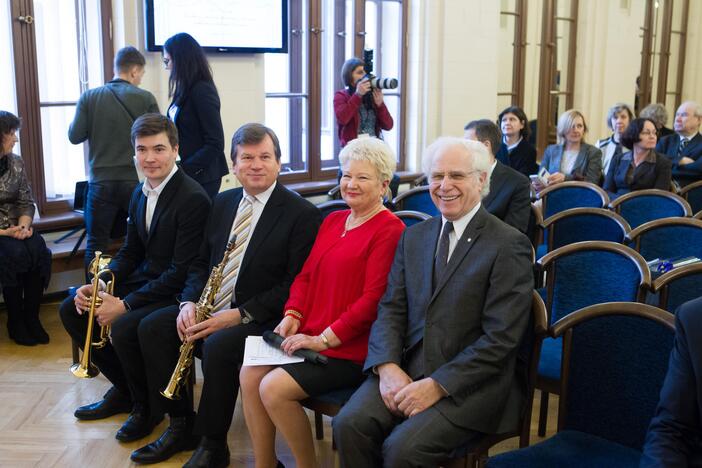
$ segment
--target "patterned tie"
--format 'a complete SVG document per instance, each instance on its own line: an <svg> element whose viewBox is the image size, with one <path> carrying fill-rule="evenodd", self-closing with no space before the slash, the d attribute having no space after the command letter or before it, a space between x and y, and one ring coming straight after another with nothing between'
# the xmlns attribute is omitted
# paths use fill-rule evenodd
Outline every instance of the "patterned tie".
<svg viewBox="0 0 702 468"><path fill-rule="evenodd" d="M677 154L678 157L682 156L683 151L689 142L689 140L685 138L681 138L678 149Z"/></svg>
<svg viewBox="0 0 702 468"><path fill-rule="evenodd" d="M453 229L453 222L447 221L444 226L441 234L437 251L437 254L435 258L434 271L434 287L435 289L444 272L448 263L449 251L449 236Z"/></svg>
<svg viewBox="0 0 702 468"><path fill-rule="evenodd" d="M253 209L253 202L251 197L247 195L240 203L229 238L236 236L234 249L223 272L223 279L222 284L215 298L213 312L229 308L231 303L238 274L240 264L243 259L244 253L244 248L250 232Z"/></svg>

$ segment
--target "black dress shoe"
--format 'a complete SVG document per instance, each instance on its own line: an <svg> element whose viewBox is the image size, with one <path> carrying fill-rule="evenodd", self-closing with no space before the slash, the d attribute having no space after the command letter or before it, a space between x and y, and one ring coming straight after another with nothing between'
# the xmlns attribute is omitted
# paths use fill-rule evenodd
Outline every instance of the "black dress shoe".
<svg viewBox="0 0 702 468"><path fill-rule="evenodd" d="M142 405L138 403L134 405L134 409L120 429L116 433L115 438L122 442L131 442L143 438L152 433L153 429L161 422L164 416L156 417L152 417L149 411Z"/></svg>
<svg viewBox="0 0 702 468"><path fill-rule="evenodd" d="M216 441L203 437L199 445L189 460L182 468L224 468L228 466L230 462L230 453L226 441Z"/></svg>
<svg viewBox="0 0 702 468"><path fill-rule="evenodd" d="M186 417L178 417L176 418L171 418L170 425L162 435L155 441L133 452L130 457L132 461L142 464L149 464L156 463L167 460L175 454L182 451L194 450L198 446L199 437L192 435L192 426L189 425Z"/></svg>
<svg viewBox="0 0 702 468"><path fill-rule="evenodd" d="M95 403L79 407L74 413L75 418L82 420L94 420L103 419L121 413L129 413L132 409L133 405L129 398L121 393L113 386L103 397L103 399Z"/></svg>

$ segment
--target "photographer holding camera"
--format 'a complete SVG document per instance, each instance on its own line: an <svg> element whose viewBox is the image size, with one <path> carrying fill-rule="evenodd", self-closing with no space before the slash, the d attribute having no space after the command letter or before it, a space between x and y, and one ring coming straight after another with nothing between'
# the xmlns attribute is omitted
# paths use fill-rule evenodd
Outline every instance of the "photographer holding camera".
<svg viewBox="0 0 702 468"><path fill-rule="evenodd" d="M341 72L343 81L346 88L336 92L334 98L334 109L338 125L338 133L341 147L345 146L348 142L363 134L381 138L381 130L390 130L393 126L393 120L383 100L382 88L397 88L397 80L376 78L371 75L372 69L372 51L368 50L364 52L365 62L355 57L346 61L342 67Z"/></svg>

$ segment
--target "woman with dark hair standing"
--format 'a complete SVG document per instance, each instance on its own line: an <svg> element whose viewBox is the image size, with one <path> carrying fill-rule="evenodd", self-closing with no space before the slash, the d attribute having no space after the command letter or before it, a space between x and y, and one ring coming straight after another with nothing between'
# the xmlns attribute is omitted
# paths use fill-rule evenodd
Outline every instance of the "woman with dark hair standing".
<svg viewBox="0 0 702 468"><path fill-rule="evenodd" d="M603 188L614 198L631 191L655 188L668 191L670 189L672 166L671 160L655 151L657 140L657 129L654 121L647 118L638 118L631 121L621 138L621 143L632 151L616 154L612 159Z"/></svg>
<svg viewBox="0 0 702 468"><path fill-rule="evenodd" d="M32 224L35 209L22 158L11 152L18 140L16 134L21 125L21 120L10 112L0 111L0 282L8 315L7 325L10 338L20 345L30 346L49 343L49 337L39 321L39 311L42 294L49 282L51 270L51 254L41 236L33 231Z"/></svg>
<svg viewBox="0 0 702 468"><path fill-rule="evenodd" d="M503 142L495 157L504 164L509 166L527 176L534 174L538 171L538 166L536 163L536 150L532 144L528 141L530 131L527 118L524 111L520 107L514 106L510 106L502 111L499 115L497 124L500 128L503 136Z"/></svg>
<svg viewBox="0 0 702 468"><path fill-rule="evenodd" d="M383 95L380 89L371 87L370 81L365 75L364 62L355 57L346 61L342 67L341 72L343 81L346 88L336 92L334 96L334 109L338 126L338 135L342 148L350 141L362 134L381 138L381 130L390 130L393 126L393 120L383 100Z"/></svg>
<svg viewBox="0 0 702 468"><path fill-rule="evenodd" d="M187 33L179 33L166 40L163 47L163 62L166 69L170 70L169 83L169 96L173 99L167 111L168 117L174 122L178 130L179 140L180 167L203 187L211 199L218 193L221 183L221 178L229 172L224 153L224 136L220 113L220 101L209 64L203 50L195 39Z"/></svg>

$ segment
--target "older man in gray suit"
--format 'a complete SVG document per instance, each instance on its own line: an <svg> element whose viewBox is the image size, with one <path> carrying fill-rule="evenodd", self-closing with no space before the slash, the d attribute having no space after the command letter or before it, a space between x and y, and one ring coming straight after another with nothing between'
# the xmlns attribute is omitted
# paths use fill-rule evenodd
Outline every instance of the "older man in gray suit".
<svg viewBox="0 0 702 468"><path fill-rule="evenodd" d="M516 428L525 395L525 382L519 378L517 355L528 325L533 281L530 243L525 236L487 212L480 203L488 191L489 156L484 144L444 136L428 147L422 164L430 182L430 196L442 215L407 229L400 240L389 277L388 288L379 306L378 317L372 328L365 369L370 375L332 423L342 467L375 466L402 467L435 466L446 460L454 449L477 440L485 434Z"/></svg>

